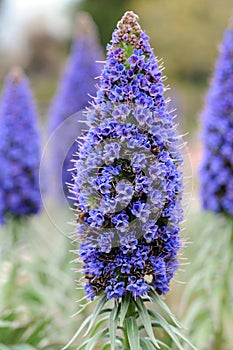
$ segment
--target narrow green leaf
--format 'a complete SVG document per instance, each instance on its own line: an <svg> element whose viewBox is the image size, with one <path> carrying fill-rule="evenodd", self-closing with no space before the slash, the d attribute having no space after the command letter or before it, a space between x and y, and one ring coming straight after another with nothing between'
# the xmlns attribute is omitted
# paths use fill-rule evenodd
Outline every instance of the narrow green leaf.
<svg viewBox="0 0 233 350"><path fill-rule="evenodd" d="M45 331L45 330L47 326L51 321L50 319L42 319L40 323L38 324L28 337L27 339L27 343L29 343L34 344L39 342L39 340L41 332Z"/></svg>
<svg viewBox="0 0 233 350"><path fill-rule="evenodd" d="M98 321L93 328L90 334L90 336L93 336L96 332L101 326L103 324L109 319L109 316L107 315L105 316L99 320Z"/></svg>
<svg viewBox="0 0 233 350"><path fill-rule="evenodd" d="M152 345L151 341L145 338L141 338L140 341L141 348L144 350L155 350L155 348L153 344Z"/></svg>
<svg viewBox="0 0 233 350"><path fill-rule="evenodd" d="M161 324L159 322L151 321L152 328L161 328ZM143 325L140 325L138 329L139 329L139 331L145 328L144 327ZM148 310L149 315L151 315L154 316L152 315L150 310Z"/></svg>
<svg viewBox="0 0 233 350"><path fill-rule="evenodd" d="M80 350L84 348L85 346L85 350L89 350L93 349L93 348L97 343L99 339L107 333L107 331L108 330L104 329L96 333L95 334L94 336L90 337L86 340L80 345L78 347L76 350Z"/></svg>
<svg viewBox="0 0 233 350"><path fill-rule="evenodd" d="M167 349L171 350L170 346L166 344L161 340L158 339L157 342L158 340L159 345L163 346L162 349ZM146 340L144 341L151 343L151 342L150 338L146 337L142 339ZM154 350L154 346L152 343L153 348Z"/></svg>
<svg viewBox="0 0 233 350"><path fill-rule="evenodd" d="M154 315L155 314L157 319L160 323L162 327L174 342L177 345L178 349L183 350L183 347L173 330L172 325L169 324L164 317L159 314L159 313L154 311Z"/></svg>
<svg viewBox="0 0 233 350"><path fill-rule="evenodd" d="M80 307L78 311L73 314L72 313L72 317L76 317L77 316L81 313L86 309L88 305L92 303L92 301L90 301Z"/></svg>
<svg viewBox="0 0 233 350"><path fill-rule="evenodd" d="M197 350L197 349L186 337L180 330L173 326L170 327L173 329L174 333L175 333L189 345L192 349Z"/></svg>
<svg viewBox="0 0 233 350"><path fill-rule="evenodd" d="M85 336L89 333L94 324L96 319L100 312L106 301L106 297L104 294L101 299L99 301L92 315L91 316L91 322L90 322L87 330L84 335Z"/></svg>
<svg viewBox="0 0 233 350"><path fill-rule="evenodd" d="M146 308L143 302L139 297L135 302L136 305L139 313L139 317L140 317L145 329L145 330L155 346L159 349L160 347L154 335L150 317Z"/></svg>
<svg viewBox="0 0 233 350"><path fill-rule="evenodd" d="M105 295L103 295L103 296L99 301L93 314L92 314L85 319L81 326L74 335L65 347L62 348L62 350L66 350L74 341L80 334L85 327L89 324L88 328L84 335L85 336L88 334L93 326L96 319L105 302Z"/></svg>
<svg viewBox="0 0 233 350"><path fill-rule="evenodd" d="M139 350L139 333L137 324L136 319L132 317L129 317L125 319L126 328L128 339L130 345L130 349L133 350Z"/></svg>
<svg viewBox="0 0 233 350"><path fill-rule="evenodd" d="M171 311L168 306L155 291L151 289L149 293L148 293L151 298L154 302L154 303L159 305L161 308L174 323L177 327L182 328L182 327L181 323L177 320L175 316Z"/></svg>
<svg viewBox="0 0 233 350"><path fill-rule="evenodd" d="M121 303L120 314L120 327L122 327L125 319L126 313L127 313L131 298L130 294L128 292L122 299Z"/></svg>
<svg viewBox="0 0 233 350"><path fill-rule="evenodd" d="M116 331L117 327L117 317L116 317L118 312L119 306L117 306L116 303L110 314L109 321L109 330L111 345L111 350L115 350Z"/></svg>
<svg viewBox="0 0 233 350"><path fill-rule="evenodd" d="M106 309L102 309L99 313L99 314L110 313L112 310L112 308L104 308Z"/></svg>
<svg viewBox="0 0 233 350"><path fill-rule="evenodd" d="M84 321L80 327L76 332L69 342L68 341L67 345L64 345L66 346L62 348L62 350L66 350L74 341L80 334L82 331L87 325L91 320L92 316L93 315L91 315L87 317Z"/></svg>

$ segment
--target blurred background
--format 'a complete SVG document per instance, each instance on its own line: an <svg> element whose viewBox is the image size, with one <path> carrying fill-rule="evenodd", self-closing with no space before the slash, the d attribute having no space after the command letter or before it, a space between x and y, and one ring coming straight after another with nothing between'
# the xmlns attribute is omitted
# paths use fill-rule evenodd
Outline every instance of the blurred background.
<svg viewBox="0 0 233 350"><path fill-rule="evenodd" d="M199 119L217 55L219 45L233 9L232 0L195 0L66 0L0 0L0 88L2 87L6 73L14 65L21 65L29 77L37 102L42 129L46 130L47 112L69 52L78 12L84 10L91 14L98 27L102 46L104 50L118 21L126 10L132 10L138 14L140 23L150 37L156 55L164 61L166 82L171 88L169 95L172 100L172 108L176 109L181 130L188 142L187 175L193 175L186 192L192 192L192 200L187 203L188 208L198 206L197 196L197 172L201 151L199 136ZM35 309L39 318L46 313L48 317L47 324L56 323L57 334L52 328L53 336L59 335L59 328L64 330L59 342L68 341L77 325L77 319L70 320L69 316L78 309L74 301L78 299L78 293L75 289L74 275L68 262L74 257L67 252L71 248L67 240L48 219L45 212L42 217L33 219L30 228L31 234L37 236L23 235L26 248L19 247L19 255L24 257L24 249L30 249L30 255L22 260L24 267L19 278L11 271L11 282L22 290L8 300L9 288L4 292L9 303L21 307L26 300L30 301L30 307L35 316ZM176 284L168 297L174 311L179 313L179 296L183 286ZM67 232L71 231L67 223L73 215L65 211L57 214L59 225ZM9 263L1 265L0 286L9 276ZM22 285L30 280L32 288L22 289ZM34 262L33 269L29 263L25 271L25 259ZM9 244L3 238L0 245ZM2 333L0 324L0 344ZM56 344L50 349L58 349ZM180 279L185 280L183 275Z"/></svg>
<svg viewBox="0 0 233 350"><path fill-rule="evenodd" d="M146 29L157 56L163 59L166 68L165 73L168 78L168 83L172 89L170 93L184 132L189 132L191 137L198 126L198 116L202 107L205 94L217 54L218 45L222 38L223 31L226 27L232 10L232 0L223 0L220 7L218 0L178 0L174 2L167 0L75 0L0 0L0 81L2 85L4 75L13 64L22 65L29 75L39 105L42 124L46 119L45 112L54 93L61 69L68 55L72 34L74 30L76 14L80 10L89 11L98 26L101 42L104 49L109 41L116 23L128 8L139 14L141 26Z"/></svg>

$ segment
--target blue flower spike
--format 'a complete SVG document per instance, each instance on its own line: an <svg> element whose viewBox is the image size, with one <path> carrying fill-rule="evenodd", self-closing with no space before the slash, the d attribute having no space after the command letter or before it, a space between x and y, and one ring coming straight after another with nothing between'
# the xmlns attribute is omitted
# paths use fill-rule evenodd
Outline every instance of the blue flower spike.
<svg viewBox="0 0 233 350"><path fill-rule="evenodd" d="M177 254L181 246L179 235L180 230L179 225L183 217L181 202L183 189L181 167L182 161L172 115L168 112L168 106L164 96L165 89L161 70L149 42L149 37L141 29L138 23L138 16L129 10L122 18L112 36L111 42L107 47L107 59L100 77L96 98L91 108L87 110L86 116L91 129L83 136L81 145L74 161L74 185L69 189L76 198L77 214L77 240L82 242L78 254L86 281L84 289L88 298L92 300L98 296L99 301L94 314L90 316L89 331L101 309L105 318L108 311L102 308L108 301L114 305L110 314L109 328L103 328L103 334L110 338L110 349L133 349L146 348L155 349L165 345L153 334L153 321L155 314L145 306L145 301L154 301L166 315L167 319L161 317L159 322L162 329L166 330L179 349L183 349L182 342L172 328L176 329L177 323L165 304L159 296L168 292L170 282L178 266ZM148 338L142 337L140 329L146 331Z"/></svg>
<svg viewBox="0 0 233 350"><path fill-rule="evenodd" d="M0 173L1 181L0 196L2 217L5 222L8 218L19 219L36 214L40 211L41 205L41 198L39 184L40 142L40 134L39 130L36 110L28 80L20 68L14 68L7 76L3 90L0 108L0 149L1 169Z"/></svg>
<svg viewBox="0 0 233 350"><path fill-rule="evenodd" d="M229 321L232 317L232 310L231 306L233 297L232 282L233 252L233 147L233 23L231 18L230 26L225 30L218 58L215 67L202 116L202 139L203 151L199 176L200 182L200 196L203 212L197 216L198 221L189 227L195 227L194 236L196 232L198 223L201 234L196 243L196 251L201 252L190 268L190 281L186 288L183 300L184 310L186 305L190 305L185 316L187 325L190 329L189 335L197 345L198 349L210 348L215 349L231 348L232 344L231 334L228 330ZM208 281L208 283L197 283L197 281ZM206 338L207 332L211 337ZM190 325L199 325L193 327ZM218 305L216 308L216 300Z"/></svg>
<svg viewBox="0 0 233 350"><path fill-rule="evenodd" d="M233 124L233 82L232 78L233 74L233 62L232 58L233 52L233 25L225 31L225 32L220 54L216 64L215 72L209 92L207 96L206 105L202 117L202 122L203 126L202 135L203 146L204 152L202 161L200 174L201 192L201 197L203 209L211 211L215 213L223 213L233 217Z"/></svg>

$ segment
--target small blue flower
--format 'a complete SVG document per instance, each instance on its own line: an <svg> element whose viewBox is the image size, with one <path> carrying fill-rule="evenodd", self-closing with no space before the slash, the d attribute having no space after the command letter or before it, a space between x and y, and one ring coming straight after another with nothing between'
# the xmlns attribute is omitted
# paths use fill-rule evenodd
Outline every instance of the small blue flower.
<svg viewBox="0 0 233 350"><path fill-rule="evenodd" d="M96 210L92 210L89 212L89 216L86 220L87 223L92 227L101 227L104 221L104 216L100 211Z"/></svg>
<svg viewBox="0 0 233 350"><path fill-rule="evenodd" d="M126 253L133 252L137 247L138 241L135 236L135 233L131 232L126 234L125 234L120 237L121 250L123 254L128 254Z"/></svg>
<svg viewBox="0 0 233 350"><path fill-rule="evenodd" d="M132 214L137 217L143 222L146 222L149 217L151 211L150 210L150 205L145 203L141 203L140 201L134 203L131 209Z"/></svg>
<svg viewBox="0 0 233 350"><path fill-rule="evenodd" d="M116 199L117 201L122 203L124 205L125 203L128 204L132 198L134 191L133 185L131 183L119 182L116 187L116 193L117 191Z"/></svg>
<svg viewBox="0 0 233 350"><path fill-rule="evenodd" d="M111 251L112 245L112 239L114 236L114 234L110 232L106 233L104 233L99 235L98 238L98 244L100 248L100 251L105 253L109 253Z"/></svg>
<svg viewBox="0 0 233 350"><path fill-rule="evenodd" d="M107 287L106 287L105 291L108 299L113 299L111 298L118 299L125 293L125 283L123 282L117 282L117 280L116 279L112 279L111 281L110 279L110 285Z"/></svg>
<svg viewBox="0 0 233 350"><path fill-rule="evenodd" d="M111 220L114 225L115 223L115 228L121 232L125 232L127 230L129 222L128 223L129 217L127 214L117 214L119 215L115 215L112 219L113 220Z"/></svg>
<svg viewBox="0 0 233 350"><path fill-rule="evenodd" d="M127 285L126 289L131 292L134 299L135 299L140 296L147 294L148 290L149 292L150 287L145 281L145 280L141 278L142 279L138 279L134 276L130 276L128 280L129 282L128 287Z"/></svg>
<svg viewBox="0 0 233 350"><path fill-rule="evenodd" d="M94 300L94 298L96 294L91 284L89 283L90 284L86 284L84 287L85 292L87 296L90 300Z"/></svg>

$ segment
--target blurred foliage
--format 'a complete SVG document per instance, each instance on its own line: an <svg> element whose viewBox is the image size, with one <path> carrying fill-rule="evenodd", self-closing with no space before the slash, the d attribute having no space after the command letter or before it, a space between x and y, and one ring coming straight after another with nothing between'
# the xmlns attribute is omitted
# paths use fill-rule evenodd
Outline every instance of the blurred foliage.
<svg viewBox="0 0 233 350"><path fill-rule="evenodd" d="M11 235L11 225L0 228L0 350L51 350L58 349L65 345L78 325L83 319L83 315L73 320L69 317L76 312L75 300L80 299L80 294L76 289L74 281L75 276L71 269L70 262L74 256L68 251L75 248L64 232L71 230L66 221L70 218L65 208L52 208L57 212L58 218L55 226L45 214L35 217L17 228L17 243Z"/></svg>
<svg viewBox="0 0 233 350"><path fill-rule="evenodd" d="M178 306L177 311L188 330L190 339L197 346L198 350L231 350L233 340L232 333L233 321L232 317L233 309L233 292L232 288L233 278L233 223L232 218L228 218L211 213L201 213L200 210L192 210L188 217L188 221L186 225L186 234L193 243L185 250L185 256L189 258L190 263L183 278L187 281L187 285L180 290L180 294L175 302Z"/></svg>

